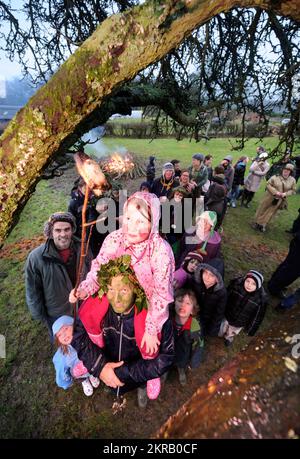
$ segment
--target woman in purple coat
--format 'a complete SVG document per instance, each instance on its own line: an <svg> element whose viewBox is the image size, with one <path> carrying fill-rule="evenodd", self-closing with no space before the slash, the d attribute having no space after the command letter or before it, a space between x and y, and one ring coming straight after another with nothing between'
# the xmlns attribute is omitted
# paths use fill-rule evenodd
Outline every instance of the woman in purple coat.
<svg viewBox="0 0 300 459"><path fill-rule="evenodd" d="M185 258L181 266L174 272L173 285L175 289L182 288L189 279L190 279L200 263L203 261L203 257L199 253L195 252L190 252Z"/></svg>
<svg viewBox="0 0 300 459"><path fill-rule="evenodd" d="M213 211L204 211L196 220L196 227L190 229L185 232L181 241L180 256L176 263L176 270L180 267L185 258L189 252L195 252L200 253L203 258L203 264L214 258L220 258L221 254L221 235L216 231L214 229L217 222L217 214Z"/></svg>

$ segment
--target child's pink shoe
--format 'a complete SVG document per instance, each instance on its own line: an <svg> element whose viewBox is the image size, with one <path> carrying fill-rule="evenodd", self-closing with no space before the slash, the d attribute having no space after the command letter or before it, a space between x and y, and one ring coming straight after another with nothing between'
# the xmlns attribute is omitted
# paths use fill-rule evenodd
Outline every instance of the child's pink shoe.
<svg viewBox="0 0 300 459"><path fill-rule="evenodd" d="M157 398L160 392L161 386L160 378L156 378L147 381L147 395L149 399L153 400Z"/></svg>

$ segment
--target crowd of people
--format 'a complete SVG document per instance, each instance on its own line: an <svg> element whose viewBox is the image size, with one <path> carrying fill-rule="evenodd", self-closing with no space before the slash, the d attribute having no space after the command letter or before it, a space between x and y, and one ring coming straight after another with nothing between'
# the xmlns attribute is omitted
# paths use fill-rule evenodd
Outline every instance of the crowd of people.
<svg viewBox="0 0 300 459"><path fill-rule="evenodd" d="M222 254L222 226L228 207L235 208L239 199L242 206L248 207L263 180L271 170L266 151L260 146L245 179L248 157L242 156L234 163L231 155L226 155L219 165L213 166L213 155L194 154L190 168L181 169L179 159L164 163L161 176L156 177L155 157L150 157L147 169L147 180L121 205L122 186L115 181L107 195L98 200L90 193L86 213L88 246L84 258L82 276L78 280L78 269L81 247L82 208L85 194L85 182L79 178L72 190L68 211L53 213L45 225L46 242L32 251L28 257L25 268L27 305L33 318L43 321L47 326L51 341L56 343L57 350L53 358L57 386L67 389L77 380L81 381L84 394L89 397L101 382L120 395L137 387L139 407L145 407L148 400L157 398L170 369L177 367L180 385L187 384L187 370L201 366L205 353L205 341L208 336L223 338L225 346L231 346L235 336L243 330L251 337L256 333L264 319L267 303L263 274L252 267L245 273L230 280L227 288L224 283L224 260ZM285 155L284 160L278 162L266 185L266 193L256 212L254 228L264 232L268 223L278 210L287 208L287 198L296 192L296 183L300 174L289 155ZM299 256L300 210L291 230L294 235L287 258L277 269L268 283L269 292L281 298L277 309L284 310L293 306L300 299L300 289L287 298L283 290L300 276Z"/></svg>

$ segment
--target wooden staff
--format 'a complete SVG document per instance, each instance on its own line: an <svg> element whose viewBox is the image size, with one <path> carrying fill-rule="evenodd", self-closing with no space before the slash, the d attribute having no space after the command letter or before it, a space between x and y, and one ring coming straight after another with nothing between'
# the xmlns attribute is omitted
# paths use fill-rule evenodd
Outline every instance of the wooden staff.
<svg viewBox="0 0 300 459"><path fill-rule="evenodd" d="M97 223L104 221L107 217L107 215L103 216L105 217L101 217L96 220L93 221L85 224L85 227L88 227Z"/></svg>
<svg viewBox="0 0 300 459"><path fill-rule="evenodd" d="M81 249L79 267L78 269L76 281L74 294L76 297L77 290L80 282L82 270L84 259L87 253L85 241L86 235L86 212L90 190L87 184L86 187L83 207L82 210L82 221L81 242ZM74 319L76 319L76 312L77 308L78 300L77 300L74 306Z"/></svg>

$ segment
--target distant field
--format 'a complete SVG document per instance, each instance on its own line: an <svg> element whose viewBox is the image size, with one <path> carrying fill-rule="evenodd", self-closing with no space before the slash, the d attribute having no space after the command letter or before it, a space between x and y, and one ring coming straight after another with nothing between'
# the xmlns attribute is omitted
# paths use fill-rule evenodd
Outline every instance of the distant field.
<svg viewBox="0 0 300 459"><path fill-rule="evenodd" d="M139 155L148 157L150 154L161 160L181 159L183 167L191 164L191 158L194 153L212 154L214 158L215 165L226 155L231 154L237 160L242 154L253 158L256 154L256 147L262 144L265 148L270 150L275 147L277 141L277 137L270 137L265 139L263 143L255 139L250 139L246 144L244 150L240 151L232 151L232 147L236 146L236 139L230 138L222 138L212 139L206 142L202 141L198 143L194 141L184 140L178 142L174 139L156 139L152 141L144 139L114 138L104 138L102 139L101 146L108 152L117 151L125 148ZM94 152L94 146L86 147L86 151Z"/></svg>
<svg viewBox="0 0 300 459"><path fill-rule="evenodd" d="M217 165L226 155L231 154L235 161L242 155L248 155L251 159L255 156L258 143L253 138L247 142L246 147L243 151L230 151L235 139L213 139L206 143L201 142L197 144L186 140L178 142L173 139L161 139L150 142L143 139L105 138L101 143L102 154L117 151L123 151L127 149L145 158L145 164L149 155L155 155L159 162L156 171L156 176L160 176L162 163L176 158L181 160L183 167L190 165L192 156L196 152L213 155L213 166ZM287 249L287 236L284 230L291 226L292 222L297 216L300 205L299 194L288 199L289 210L281 212L269 226L268 232L264 235L253 230L249 225L253 220L256 209L265 189L265 181L263 181L259 190L255 195L250 209L240 208L230 209L224 223L227 234L235 238L242 246L253 237L253 241L262 242L268 241L274 248ZM63 190L54 188L52 181L40 181L34 194L25 207L21 215L19 223L14 229L6 242L14 242L23 237L29 238L41 233L43 223L53 211L66 209L74 179L66 173L56 182L63 184ZM274 147L276 143L276 138L267 138L263 143L266 149ZM136 190L144 178L136 181ZM85 149L90 154L93 150L92 146Z"/></svg>
<svg viewBox="0 0 300 459"><path fill-rule="evenodd" d="M205 154L213 154L213 166L216 166L225 156L229 154L233 156L235 162L240 156L244 155L253 158L256 156L256 147L262 145L268 150L274 148L278 139L274 137L265 138L263 142L260 142L256 139L250 139L242 151L232 151L232 148L235 144L235 139L231 138L223 138L213 139L206 142L202 141L198 143L194 141L183 140L178 142L174 139L157 139L150 141L143 139L113 138L104 138L101 143L101 147L106 150L106 154L113 151L123 151L126 149L144 157L146 162L149 155L155 156L160 162L175 159L180 159L182 167L190 166L192 155L199 152ZM251 209L231 209L226 218L225 227L229 234L235 235L236 239L242 241L247 239L249 234L261 242L266 240L266 236L256 232L248 226L253 220L256 208L265 190L265 179L261 184L259 191L255 195ZM288 212L280 212L273 222L269 226L268 234L267 238L274 247L285 248L287 243L286 234L284 230L291 226L293 220L296 218L298 209L300 206L299 194L289 198L289 208ZM156 170L156 176L160 176L161 172L160 167ZM91 153L93 149L87 147L86 151ZM251 163L250 161L246 170L248 170Z"/></svg>

